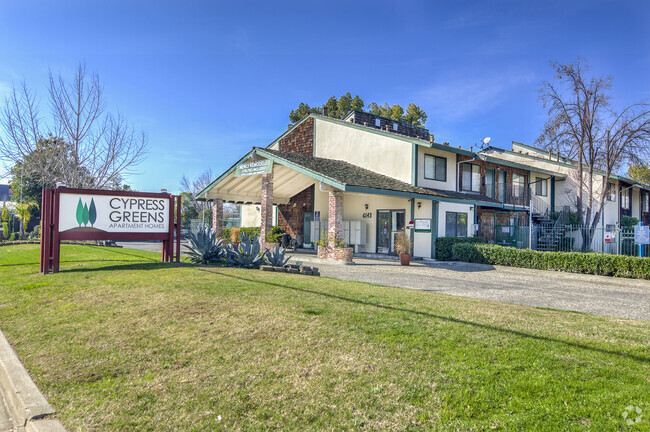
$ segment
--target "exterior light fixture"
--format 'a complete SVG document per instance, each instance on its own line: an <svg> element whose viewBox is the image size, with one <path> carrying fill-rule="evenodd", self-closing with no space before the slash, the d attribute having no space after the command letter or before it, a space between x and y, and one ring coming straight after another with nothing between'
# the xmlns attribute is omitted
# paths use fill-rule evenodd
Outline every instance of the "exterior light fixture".
<svg viewBox="0 0 650 432"><path fill-rule="evenodd" d="M369 206L370 205L366 204L364 206L367 211L369 207Z"/></svg>
<svg viewBox="0 0 650 432"><path fill-rule="evenodd" d="M66 186L66 182L64 181L57 181L56 184L56 188L65 188Z"/></svg>
<svg viewBox="0 0 650 432"><path fill-rule="evenodd" d="M417 202L417 206L419 210L420 209L422 204L420 203L422 202Z"/></svg>

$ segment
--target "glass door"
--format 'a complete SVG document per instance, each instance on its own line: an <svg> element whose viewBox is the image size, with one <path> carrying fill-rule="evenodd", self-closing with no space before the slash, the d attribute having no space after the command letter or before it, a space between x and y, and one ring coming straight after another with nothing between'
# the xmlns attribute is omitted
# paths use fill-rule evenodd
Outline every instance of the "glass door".
<svg viewBox="0 0 650 432"><path fill-rule="evenodd" d="M485 186L486 184L486 195L490 198L495 198L495 169L493 168L487 168L486 173Z"/></svg>
<svg viewBox="0 0 650 432"><path fill-rule="evenodd" d="M405 228L405 210L377 210L377 253L390 254L394 253L395 239L397 233Z"/></svg>
<svg viewBox="0 0 650 432"><path fill-rule="evenodd" d="M303 243L306 244L311 244L311 224L313 221L313 212L304 212L303 215Z"/></svg>

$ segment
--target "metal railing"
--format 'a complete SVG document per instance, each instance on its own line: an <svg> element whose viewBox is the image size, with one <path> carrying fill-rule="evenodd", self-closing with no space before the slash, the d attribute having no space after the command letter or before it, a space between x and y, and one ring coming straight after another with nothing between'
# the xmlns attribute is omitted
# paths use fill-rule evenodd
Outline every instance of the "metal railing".
<svg viewBox="0 0 650 432"><path fill-rule="evenodd" d="M532 227L532 249L542 251L575 252L594 252L633 256L639 256L639 247L634 242L634 228L616 228L612 231L601 227L592 229L587 227L566 225L559 219L561 223L545 224L537 224ZM528 248L529 236L529 226L515 226L495 225L494 243L506 246L521 248ZM643 256L650 257L650 247L644 246Z"/></svg>

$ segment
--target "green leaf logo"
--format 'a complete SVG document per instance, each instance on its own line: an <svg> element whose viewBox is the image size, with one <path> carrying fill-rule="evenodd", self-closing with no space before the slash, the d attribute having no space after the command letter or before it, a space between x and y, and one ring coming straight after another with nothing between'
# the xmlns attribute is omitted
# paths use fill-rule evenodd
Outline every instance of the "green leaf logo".
<svg viewBox="0 0 650 432"><path fill-rule="evenodd" d="M91 203L89 209L89 220L92 226L94 226L94 224L97 218L97 214L96 207L94 201L94 199L91 199Z"/></svg>
<svg viewBox="0 0 650 432"><path fill-rule="evenodd" d="M88 224L89 220L89 212L87 204L84 204L82 218L84 226L85 226Z"/></svg>
<svg viewBox="0 0 650 432"><path fill-rule="evenodd" d="M83 205L80 197L76 211L76 219L80 227L83 222Z"/></svg>

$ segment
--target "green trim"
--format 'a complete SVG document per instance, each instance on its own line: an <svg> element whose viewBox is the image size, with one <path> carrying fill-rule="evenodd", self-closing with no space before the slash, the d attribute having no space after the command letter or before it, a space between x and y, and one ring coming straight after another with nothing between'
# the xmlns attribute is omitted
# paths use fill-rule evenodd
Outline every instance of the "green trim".
<svg viewBox="0 0 650 432"><path fill-rule="evenodd" d="M566 178L566 175L550 171L540 168L532 167L527 165L523 165L518 163L497 158L483 154L479 154L478 157L481 160L487 162L519 169L529 172L533 172L547 175L552 176L556 176Z"/></svg>
<svg viewBox="0 0 650 432"><path fill-rule="evenodd" d="M412 198L410 201L410 217L409 223L411 222L410 221L414 221L415 215L415 199ZM410 229L410 254L413 255L414 253L414 229Z"/></svg>
<svg viewBox="0 0 650 432"><path fill-rule="evenodd" d="M317 122L315 120L313 124L312 151L312 156L316 157L316 126Z"/></svg>
<svg viewBox="0 0 650 432"><path fill-rule="evenodd" d="M550 189L551 212L555 212L555 180L556 182L555 176L551 176L551 191Z"/></svg>
<svg viewBox="0 0 650 432"><path fill-rule="evenodd" d="M436 259L436 244L438 236L438 220L439 206L437 201L432 201L432 217L431 246L431 250L430 254L432 259Z"/></svg>
<svg viewBox="0 0 650 432"><path fill-rule="evenodd" d="M433 148L453 153L462 154L473 157L475 153L465 150L438 143L429 143L431 142L396 134L391 132L387 132L349 122L344 121L337 119L322 116L314 114L309 114L317 120L321 120L353 128L391 138L398 140L416 144L417 145L428 148Z"/></svg>
<svg viewBox="0 0 650 432"><path fill-rule="evenodd" d="M264 149L258 148L253 148L257 153L279 164L303 174L334 187L338 189L345 190L345 185L335 180L291 162L266 152Z"/></svg>
<svg viewBox="0 0 650 432"><path fill-rule="evenodd" d="M245 160L252 155L255 150L254 148L247 153L215 180L211 183L205 188L197 194L196 193L195 198L199 199L203 195L205 194L217 184L234 171L235 171L237 166L241 161Z"/></svg>
<svg viewBox="0 0 650 432"><path fill-rule="evenodd" d="M418 173L418 156L419 150L416 144L414 142L412 145L412 166L411 175L412 173L411 183L412 185L417 186Z"/></svg>

